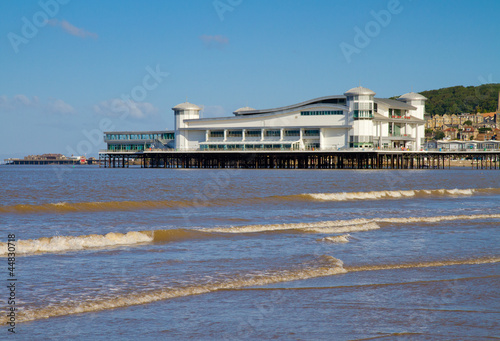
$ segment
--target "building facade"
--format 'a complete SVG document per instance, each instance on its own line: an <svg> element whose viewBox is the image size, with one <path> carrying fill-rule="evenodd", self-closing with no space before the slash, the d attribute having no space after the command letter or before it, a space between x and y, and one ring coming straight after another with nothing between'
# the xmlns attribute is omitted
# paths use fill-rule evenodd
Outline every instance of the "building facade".
<svg viewBox="0 0 500 341"><path fill-rule="evenodd" d="M104 141L107 145L107 151L116 152L135 152L156 149L166 149L166 150L175 148L174 139L174 131L118 131L116 132L104 132Z"/></svg>
<svg viewBox="0 0 500 341"><path fill-rule="evenodd" d="M175 121L175 129L169 137L173 137L174 141L161 141L156 138L155 142L165 142L161 148L174 148L179 151L217 150L333 150L351 148L376 149L393 148L413 150L420 150L423 145L425 131L424 129L425 97L416 93L407 93L396 100L377 98L372 90L362 87L356 87L340 95L325 96L289 106L263 110L246 107L236 110L231 117L200 118L200 106L186 102L173 107ZM110 137L117 134L128 138L121 144L133 146L131 137L142 135L140 131L119 133L105 133L109 151L111 146L116 145ZM148 146L143 139L136 144L144 150Z"/></svg>

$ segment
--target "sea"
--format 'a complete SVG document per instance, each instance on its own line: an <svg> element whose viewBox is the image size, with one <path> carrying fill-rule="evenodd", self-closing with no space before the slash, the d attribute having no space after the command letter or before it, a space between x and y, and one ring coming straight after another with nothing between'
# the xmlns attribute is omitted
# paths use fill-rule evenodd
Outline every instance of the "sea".
<svg viewBox="0 0 500 341"><path fill-rule="evenodd" d="M448 169L398 170L173 169L101 168L94 166L5 166L0 166L0 263L2 310L0 339L30 340L488 340L500 338L500 172L496 170Z"/></svg>

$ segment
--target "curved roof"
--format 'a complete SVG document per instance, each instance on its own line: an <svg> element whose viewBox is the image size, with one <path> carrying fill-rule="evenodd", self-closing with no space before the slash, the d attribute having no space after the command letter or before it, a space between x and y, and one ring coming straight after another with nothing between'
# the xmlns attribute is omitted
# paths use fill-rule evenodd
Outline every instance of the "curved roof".
<svg viewBox="0 0 500 341"><path fill-rule="evenodd" d="M200 110L202 109L198 106L194 104L188 102L184 102L184 103L179 104L172 108L174 110Z"/></svg>
<svg viewBox="0 0 500 341"><path fill-rule="evenodd" d="M378 104L376 105L382 106L393 109L412 110L416 110L417 108L413 106L402 101L390 99L376 98L374 98L374 102Z"/></svg>
<svg viewBox="0 0 500 341"><path fill-rule="evenodd" d="M346 95L373 95L377 94L373 91L367 88L359 86L360 87L353 88L344 93Z"/></svg>
<svg viewBox="0 0 500 341"><path fill-rule="evenodd" d="M247 111L253 111L257 109L255 109L247 106L245 107L240 108L233 112L236 113Z"/></svg>
<svg viewBox="0 0 500 341"><path fill-rule="evenodd" d="M261 110L254 110L250 111L248 108L248 111L235 111L234 114L238 116L239 115L249 115L264 114L268 114L282 111L287 110L292 110L304 106L312 104L334 104L340 107L345 107L345 109L349 109L345 105L345 96L339 95L332 96L326 96L309 100L304 102L287 106L277 108Z"/></svg>
<svg viewBox="0 0 500 341"><path fill-rule="evenodd" d="M409 92L411 93L407 93L399 97L398 99L407 100L427 100L427 98L422 95L419 94L414 92Z"/></svg>

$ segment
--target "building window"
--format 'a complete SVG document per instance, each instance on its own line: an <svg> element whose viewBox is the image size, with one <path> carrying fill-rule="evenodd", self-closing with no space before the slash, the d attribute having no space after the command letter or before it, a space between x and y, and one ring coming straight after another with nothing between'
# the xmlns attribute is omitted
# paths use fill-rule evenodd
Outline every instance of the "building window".
<svg viewBox="0 0 500 341"><path fill-rule="evenodd" d="M242 136L242 131L240 130L229 130L227 134L228 137L237 137L241 138Z"/></svg>
<svg viewBox="0 0 500 341"><path fill-rule="evenodd" d="M393 118L401 118L402 114L401 110L399 109L390 109L390 117Z"/></svg>
<svg viewBox="0 0 500 341"><path fill-rule="evenodd" d="M359 97L358 97L360 101L369 101L373 100L373 96L369 95L359 95Z"/></svg>
<svg viewBox="0 0 500 341"><path fill-rule="evenodd" d="M308 150L313 150L318 149L320 148L320 144L318 143L308 143L306 144L305 145L305 149Z"/></svg>
<svg viewBox="0 0 500 341"><path fill-rule="evenodd" d="M373 103L371 102L363 102L359 103L357 102L355 103L354 104L354 110L372 110L373 106Z"/></svg>
<svg viewBox="0 0 500 341"><path fill-rule="evenodd" d="M245 133L245 137L261 137L261 131L259 130L247 130Z"/></svg>
<svg viewBox="0 0 500 341"><path fill-rule="evenodd" d="M303 135L306 136L319 136L320 131L318 130L320 129L312 129L308 130L304 130Z"/></svg>
<svg viewBox="0 0 500 341"><path fill-rule="evenodd" d="M210 131L210 136L211 138L224 137L224 131Z"/></svg>
<svg viewBox="0 0 500 341"><path fill-rule="evenodd" d="M364 118L373 118L373 115L372 110L354 110L353 114L353 118L355 119Z"/></svg>
<svg viewBox="0 0 500 341"><path fill-rule="evenodd" d="M303 116L318 115L343 115L343 111L339 110L335 111L301 111L301 115Z"/></svg>
<svg viewBox="0 0 500 341"><path fill-rule="evenodd" d="M373 136L363 135L357 135L353 136L350 136L350 142L353 143L372 143L373 141Z"/></svg>
<svg viewBox="0 0 500 341"><path fill-rule="evenodd" d="M300 130L285 130L285 136L300 136Z"/></svg>
<svg viewBox="0 0 500 341"><path fill-rule="evenodd" d="M280 130L266 130L265 132L265 136L268 137L280 137Z"/></svg>

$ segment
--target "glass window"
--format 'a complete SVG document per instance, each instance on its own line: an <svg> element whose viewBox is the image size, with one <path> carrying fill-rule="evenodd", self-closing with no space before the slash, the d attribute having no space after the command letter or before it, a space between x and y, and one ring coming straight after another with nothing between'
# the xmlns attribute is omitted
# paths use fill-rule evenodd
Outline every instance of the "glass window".
<svg viewBox="0 0 500 341"><path fill-rule="evenodd" d="M224 137L224 131L210 131L210 137L214 137L212 138L219 137Z"/></svg>
<svg viewBox="0 0 500 341"><path fill-rule="evenodd" d="M285 136L300 136L300 130L285 130Z"/></svg>
<svg viewBox="0 0 500 341"><path fill-rule="evenodd" d="M229 132L228 130L227 136L230 137L242 137L242 131L240 130L230 130Z"/></svg>
<svg viewBox="0 0 500 341"><path fill-rule="evenodd" d="M280 130L266 130L265 132L265 136L268 137L280 137Z"/></svg>
<svg viewBox="0 0 500 341"><path fill-rule="evenodd" d="M261 135L261 131L259 130L248 130L245 132L245 136L248 137L260 137Z"/></svg>
<svg viewBox="0 0 500 341"><path fill-rule="evenodd" d="M337 110L333 111L301 111L301 115L303 116L318 115L343 115L343 111L341 110ZM357 104L356 102L355 105Z"/></svg>
<svg viewBox="0 0 500 341"><path fill-rule="evenodd" d="M303 135L306 136L319 136L320 131L318 130L320 129L312 129L308 130L304 130Z"/></svg>

